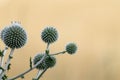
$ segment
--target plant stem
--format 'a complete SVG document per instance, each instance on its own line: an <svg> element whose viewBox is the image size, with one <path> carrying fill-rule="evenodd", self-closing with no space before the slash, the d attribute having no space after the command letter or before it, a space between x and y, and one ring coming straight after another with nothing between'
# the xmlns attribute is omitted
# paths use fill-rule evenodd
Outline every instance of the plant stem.
<svg viewBox="0 0 120 80"><path fill-rule="evenodd" d="M39 70L35 78L33 79L37 79L42 72L43 71Z"/></svg>
<svg viewBox="0 0 120 80"><path fill-rule="evenodd" d="M46 49L47 50L49 50L49 46L50 44L48 42Z"/></svg>
<svg viewBox="0 0 120 80"><path fill-rule="evenodd" d="M36 77L37 79L41 73L41 70L39 70Z"/></svg>
<svg viewBox="0 0 120 80"><path fill-rule="evenodd" d="M36 77L36 80L40 80L39 79L44 73L48 68L45 68L41 73L40 69ZM47 50L48 52L45 53L48 55L49 53L49 46L51 44L48 43L46 48L46 52Z"/></svg>
<svg viewBox="0 0 120 80"><path fill-rule="evenodd" d="M56 53L50 55L52 56L62 54L66 53L66 51L63 51L61 52Z"/></svg>
<svg viewBox="0 0 120 80"><path fill-rule="evenodd" d="M20 74L10 79L7 80L13 80L25 75L26 74L36 68L36 66L40 65L45 58L47 54L45 52L45 54L40 61L35 64L37 65L35 65L31 68ZM47 50L49 50L49 44L48 42L46 49Z"/></svg>
<svg viewBox="0 0 120 80"><path fill-rule="evenodd" d="M36 68L36 66L40 65L45 58L46 56L46 54L45 54L40 61L36 63L33 67L20 74L10 79L7 80L13 80L25 75L26 74Z"/></svg>
<svg viewBox="0 0 120 80"><path fill-rule="evenodd" d="M2 67L3 66L4 60L5 55L8 48L9 47L5 47L5 49L3 51L3 57L2 55L1 60L0 67ZM2 72L2 70L0 70L0 75Z"/></svg>
<svg viewBox="0 0 120 80"><path fill-rule="evenodd" d="M43 74L47 71L48 67L47 66L37 78L37 80L39 80Z"/></svg>
<svg viewBox="0 0 120 80"><path fill-rule="evenodd" d="M9 55L8 59L4 68L4 72L3 70L0 76L0 80L1 80L4 75L6 72L8 68L8 66L10 63L10 61L13 55L14 49L11 49L11 51Z"/></svg>
<svg viewBox="0 0 120 80"><path fill-rule="evenodd" d="M8 48L9 47L5 47L4 51L3 52L3 56L1 58L1 62L0 66L3 66L4 58L5 55Z"/></svg>

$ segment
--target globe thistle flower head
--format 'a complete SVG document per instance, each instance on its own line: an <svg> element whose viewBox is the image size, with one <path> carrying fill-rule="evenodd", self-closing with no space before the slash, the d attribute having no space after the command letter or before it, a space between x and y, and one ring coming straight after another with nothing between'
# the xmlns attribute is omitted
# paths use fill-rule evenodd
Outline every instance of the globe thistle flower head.
<svg viewBox="0 0 120 80"><path fill-rule="evenodd" d="M66 50L68 54L73 54L77 51L77 47L75 43L70 43L66 45Z"/></svg>
<svg viewBox="0 0 120 80"><path fill-rule="evenodd" d="M58 34L57 30L53 27L46 27L42 32L41 37L44 42L49 44L55 42L58 38Z"/></svg>
<svg viewBox="0 0 120 80"><path fill-rule="evenodd" d="M27 35L25 31L21 26L21 25L17 23L13 23L8 27L7 27L3 33L3 35L1 35L1 36L3 40L3 41L6 45L7 46L11 48L20 48L25 45L25 44L27 41Z"/></svg>
<svg viewBox="0 0 120 80"><path fill-rule="evenodd" d="M56 58L52 56L46 56L44 60L43 60L41 64L39 64L36 68L40 70L44 70L46 68L52 68L56 63ZM44 55L45 54L38 54L34 57L33 62L34 66L35 65L41 60Z"/></svg>
<svg viewBox="0 0 120 80"><path fill-rule="evenodd" d="M53 56L47 56L45 60L45 65L49 68L51 68L55 66L56 62L56 58Z"/></svg>
<svg viewBox="0 0 120 80"><path fill-rule="evenodd" d="M38 54L34 57L33 62L33 64L36 65L38 61L39 62L41 60L44 55L45 54ZM36 69L43 70L45 67L45 65L43 61L42 62L42 63L35 67L38 68Z"/></svg>

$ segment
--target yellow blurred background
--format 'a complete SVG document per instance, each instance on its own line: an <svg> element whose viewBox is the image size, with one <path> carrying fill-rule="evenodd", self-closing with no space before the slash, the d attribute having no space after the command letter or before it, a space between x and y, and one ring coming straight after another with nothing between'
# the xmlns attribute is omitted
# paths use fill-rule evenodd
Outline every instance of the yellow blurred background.
<svg viewBox="0 0 120 80"><path fill-rule="evenodd" d="M22 25L27 32L28 36L28 41L26 45L22 48L17 50L15 50L14 57L11 62L12 63L11 68L11 69L8 73L9 77L15 76L16 75L20 73L29 68L29 60L30 56L33 57L38 53L43 53L47 45L41 40L40 35L41 31L47 26L55 26L59 33L59 37L58 41L50 46L51 53L59 52L60 51L64 50L65 45L69 42L74 42L78 45L78 50L76 54L72 55L61 55L57 56L57 63L55 67L51 69L50 69L45 73L41 79L42 80L120 80L120 0L0 0L0 30L11 23L11 21L20 21ZM34 77L37 72L37 70L35 70L26 75L24 80L30 80ZM4 45L2 41L0 41L0 48L4 49ZM18 79L16 80L20 80L22 79ZM10 49L8 52L9 53Z"/></svg>

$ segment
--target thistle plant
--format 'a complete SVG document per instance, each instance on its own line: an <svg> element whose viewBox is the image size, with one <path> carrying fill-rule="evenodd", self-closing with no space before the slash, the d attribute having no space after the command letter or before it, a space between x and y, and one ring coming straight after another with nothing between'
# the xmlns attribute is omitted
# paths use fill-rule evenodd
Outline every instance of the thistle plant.
<svg viewBox="0 0 120 80"><path fill-rule="evenodd" d="M44 29L43 30L40 36L41 36L41 38L45 44L47 44L46 48L44 52L41 52L37 54L33 57L33 60L31 56L29 62L29 64L30 68L27 70L11 78L8 78L6 74L8 69L9 71L11 67L10 65L12 64L10 62L13 57L14 50L17 49L21 48L26 44L27 40L27 34L25 30L23 28L20 23L16 22L12 22L12 24L6 27L1 31L0 35L1 39L5 45L5 49L4 50L0 50L0 58L1 56L0 65L0 80L15 80L19 78L24 78L25 74L26 74L33 70L33 69L37 69L38 71L38 72L35 77L34 77L30 80L39 80L44 73L49 69L54 67L55 66L57 62L55 56L61 54L66 54L64 53L72 54L76 53L77 49L77 47L75 43L69 43L65 46L65 50L64 50L60 52L54 53L50 53L49 46L58 40L58 30L57 32L56 28L49 26L51 27L47 27ZM5 63L6 64L2 64L5 62L4 61L5 54L7 50L8 49L10 48L11 50L9 54L8 58Z"/></svg>

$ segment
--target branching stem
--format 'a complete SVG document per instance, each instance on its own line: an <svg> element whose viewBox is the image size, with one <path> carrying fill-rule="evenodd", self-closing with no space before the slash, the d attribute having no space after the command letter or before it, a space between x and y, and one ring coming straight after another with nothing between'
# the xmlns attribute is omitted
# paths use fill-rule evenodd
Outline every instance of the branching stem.
<svg viewBox="0 0 120 80"><path fill-rule="evenodd" d="M36 63L33 67L20 74L10 79L7 80L13 80L25 75L26 74L36 68L36 66L40 65L45 58L46 56L46 54L45 54L40 61Z"/></svg>
<svg viewBox="0 0 120 80"><path fill-rule="evenodd" d="M35 64L37 65L35 65L31 68L20 74L10 79L7 80L13 80L25 75L26 74L36 68L36 66L40 65L45 58L47 54L45 52L45 54L42 58L38 63ZM49 50L49 44L48 42L46 49L47 50Z"/></svg>
<svg viewBox="0 0 120 80"><path fill-rule="evenodd" d="M10 63L11 59L13 55L13 53L15 49L11 49L11 51L9 55L8 59L4 68L4 72L3 70L0 76L0 80L1 80L4 75L6 72L8 68L8 66Z"/></svg>
<svg viewBox="0 0 120 80"><path fill-rule="evenodd" d="M1 60L0 67L2 67L4 62L4 58L7 50L8 48L9 47L5 47L5 49L4 49L2 54L4 55L2 57L1 55ZM2 70L0 70L0 75L2 72Z"/></svg>
<svg viewBox="0 0 120 80"><path fill-rule="evenodd" d="M3 52L3 56L1 57L1 61L0 65L2 68L4 61L4 57L8 48L9 47L5 47L4 51Z"/></svg>

